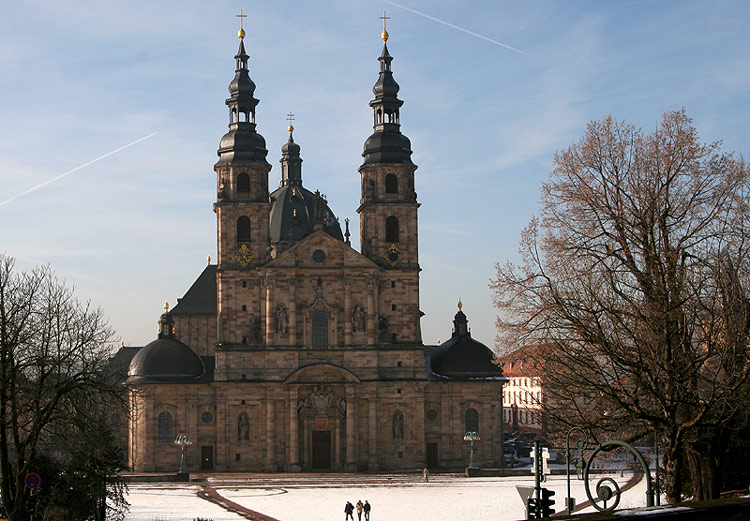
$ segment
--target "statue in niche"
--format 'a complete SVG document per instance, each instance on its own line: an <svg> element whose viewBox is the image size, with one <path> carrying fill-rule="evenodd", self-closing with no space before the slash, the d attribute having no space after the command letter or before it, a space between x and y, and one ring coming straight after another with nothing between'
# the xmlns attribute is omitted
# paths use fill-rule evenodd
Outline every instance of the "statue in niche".
<svg viewBox="0 0 750 521"><path fill-rule="evenodd" d="M275 312L276 324L276 332L286 333L288 330L288 315L287 310L283 307L278 307Z"/></svg>
<svg viewBox="0 0 750 521"><path fill-rule="evenodd" d="M365 313L364 309L360 306L356 306L353 313L353 320L354 332L361 332L365 331Z"/></svg>
<svg viewBox="0 0 750 521"><path fill-rule="evenodd" d="M238 418L238 441L249 440L249 419L247 413L241 413Z"/></svg>
<svg viewBox="0 0 750 521"><path fill-rule="evenodd" d="M393 416L392 423L392 435L393 439L404 439L403 428L404 418L402 413L400 411L396 411Z"/></svg>
<svg viewBox="0 0 750 521"><path fill-rule="evenodd" d="M253 318L251 322L250 335L251 340L255 343L259 343L262 339L261 330L261 317L256 315Z"/></svg>
<svg viewBox="0 0 750 521"><path fill-rule="evenodd" d="M391 334L389 320L388 316L380 316L378 324L379 334L379 341L383 343L387 343L391 341Z"/></svg>

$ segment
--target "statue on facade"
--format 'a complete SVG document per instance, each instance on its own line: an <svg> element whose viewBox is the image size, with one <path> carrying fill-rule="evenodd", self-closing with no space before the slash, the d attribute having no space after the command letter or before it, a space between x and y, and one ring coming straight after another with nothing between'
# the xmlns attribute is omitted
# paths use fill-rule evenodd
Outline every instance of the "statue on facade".
<svg viewBox="0 0 750 521"><path fill-rule="evenodd" d="M238 441L249 440L249 419L247 413L241 413L238 418Z"/></svg>
<svg viewBox="0 0 750 521"><path fill-rule="evenodd" d="M259 343L262 339L261 328L261 317L256 315L252 319L250 331L250 336L251 340L255 343Z"/></svg>
<svg viewBox="0 0 750 521"><path fill-rule="evenodd" d="M276 332L286 333L288 330L288 315L287 310L283 307L278 307L275 312L276 324Z"/></svg>
<svg viewBox="0 0 750 521"><path fill-rule="evenodd" d="M360 306L356 306L353 313L353 320L354 332L361 332L365 331L365 313L364 309Z"/></svg>
<svg viewBox="0 0 750 521"><path fill-rule="evenodd" d="M393 439L404 439L403 429L403 425L404 421L403 415L400 411L396 411L393 416L392 425L392 435Z"/></svg>

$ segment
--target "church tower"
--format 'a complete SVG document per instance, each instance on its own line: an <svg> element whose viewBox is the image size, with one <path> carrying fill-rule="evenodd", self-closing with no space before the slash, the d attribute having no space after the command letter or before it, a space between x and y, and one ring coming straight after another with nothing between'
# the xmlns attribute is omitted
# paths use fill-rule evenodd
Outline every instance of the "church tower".
<svg viewBox="0 0 750 521"><path fill-rule="evenodd" d="M238 300L234 297L240 288L249 296L253 294L249 289L248 270L266 262L269 254L269 212L271 208L268 191L268 176L271 166L266 160L267 151L264 138L256 131L255 110L259 100L254 97L255 85L249 75L247 54L244 45L245 30L241 28L238 34L240 42L237 54L235 75L229 86L230 97L226 101L229 111L229 131L222 137L218 150L219 161L214 166L217 177L217 200L213 207L217 217L218 263L217 269L218 311L218 343L246 343L253 332L257 338L257 318L240 312ZM245 308L252 303L247 301Z"/></svg>
<svg viewBox="0 0 750 521"><path fill-rule="evenodd" d="M379 77L373 88L375 98L369 103L374 112L374 132L365 142L363 155L364 162L359 169L361 176L360 225L360 241L362 254L386 270L386 276L380 292L381 316L380 320L381 340L391 343L421 342L419 300L419 283L417 203L414 185L414 172L417 167L411 160L411 142L400 130L400 108L404 102L397 97L399 89L391 70L392 57L387 50L388 33L386 32L384 15L383 40L384 44L381 56ZM383 330L387 326L388 334L383 336Z"/></svg>

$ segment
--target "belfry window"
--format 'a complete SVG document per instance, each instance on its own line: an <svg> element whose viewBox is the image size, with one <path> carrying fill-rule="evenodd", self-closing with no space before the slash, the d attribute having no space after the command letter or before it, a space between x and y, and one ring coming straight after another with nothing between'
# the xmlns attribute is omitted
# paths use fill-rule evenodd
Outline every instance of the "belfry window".
<svg viewBox="0 0 750 521"><path fill-rule="evenodd" d="M248 173L240 173L237 177L237 193L250 193L250 179Z"/></svg>
<svg viewBox="0 0 750 521"><path fill-rule="evenodd" d="M328 312L324 311L313 311L311 314L311 328L312 348L315 350L327 350L329 341L328 336L328 325L329 319Z"/></svg>
<svg viewBox="0 0 750 521"><path fill-rule="evenodd" d="M158 443L164 444L167 443L172 443L173 439L173 422L172 415L166 411L159 414L157 420L157 431Z"/></svg>
<svg viewBox="0 0 750 521"><path fill-rule="evenodd" d="M247 216L243 216L237 219L237 243L246 243L250 242L250 220Z"/></svg>
<svg viewBox="0 0 750 521"><path fill-rule="evenodd" d="M392 194L398 193L398 177L394 174L387 174L385 178L385 192L388 193L394 193Z"/></svg>
<svg viewBox="0 0 750 521"><path fill-rule="evenodd" d="M479 432L479 421L478 414L477 410L473 408L468 408L465 413L465 432Z"/></svg>
<svg viewBox="0 0 750 521"><path fill-rule="evenodd" d="M399 242L399 223L398 218L394 216L389 216L391 217L386 218L385 224L385 228L386 242L393 243Z"/></svg>

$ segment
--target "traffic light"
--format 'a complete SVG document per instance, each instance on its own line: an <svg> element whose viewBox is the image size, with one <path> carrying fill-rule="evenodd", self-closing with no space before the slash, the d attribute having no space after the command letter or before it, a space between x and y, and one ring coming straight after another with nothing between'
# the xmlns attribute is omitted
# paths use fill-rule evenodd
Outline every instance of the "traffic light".
<svg viewBox="0 0 750 521"><path fill-rule="evenodd" d="M538 519L540 516L539 506L538 502L536 498L530 495L527 500L528 519Z"/></svg>
<svg viewBox="0 0 750 521"><path fill-rule="evenodd" d="M551 517L550 516L556 512L552 507L555 502L551 497L555 495L555 492L545 488L541 488L541 497L539 503L538 510L540 510L541 516L543 518Z"/></svg>

